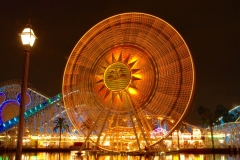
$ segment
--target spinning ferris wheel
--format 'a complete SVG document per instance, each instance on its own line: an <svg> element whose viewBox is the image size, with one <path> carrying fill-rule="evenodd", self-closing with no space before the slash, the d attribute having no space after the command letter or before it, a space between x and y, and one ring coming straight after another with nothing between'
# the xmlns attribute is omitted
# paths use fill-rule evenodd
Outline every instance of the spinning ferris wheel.
<svg viewBox="0 0 240 160"><path fill-rule="evenodd" d="M191 102L195 84L195 74L193 62L189 49L181 36L173 27L163 20L149 14L137 13L124 13L108 18L102 21L90 29L78 42L74 48L69 58L65 69L63 83L63 95L66 111L72 123L78 131L84 134L87 140L91 142L96 146L107 150L118 151L136 151L153 145L159 142L168 136L181 121L187 112Z"/></svg>

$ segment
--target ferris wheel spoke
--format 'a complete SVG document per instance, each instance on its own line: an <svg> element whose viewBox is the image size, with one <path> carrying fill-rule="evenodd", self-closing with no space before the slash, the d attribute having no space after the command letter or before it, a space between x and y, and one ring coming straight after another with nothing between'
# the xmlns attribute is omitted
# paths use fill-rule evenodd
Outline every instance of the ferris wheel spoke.
<svg viewBox="0 0 240 160"><path fill-rule="evenodd" d="M195 86L195 74L193 61L189 49L180 34L169 24L160 18L150 15L142 13L124 13L109 18L99 23L92 28L80 39L70 55L64 74L63 88L65 89L63 94L68 96L63 97L65 102L66 108L73 108L75 104L83 101L86 106L84 111L77 112L84 116L88 127L83 128L77 124L77 120L73 121L78 130L82 130L85 136L98 146L103 149L115 151L133 151L142 150L144 143L149 148L167 138L173 131L185 116L192 100L192 96ZM81 101L73 96L79 97L76 92L69 94L72 88L76 88L84 94L90 94L93 96L80 96ZM158 117L162 117L166 133L160 132ZM108 100L112 104L111 108L104 108L108 106ZM89 134L96 134L97 138L91 138ZM104 113L99 114L103 108Z"/></svg>
<svg viewBox="0 0 240 160"><path fill-rule="evenodd" d="M86 143L90 136L98 121L102 115L106 107L106 104L102 109L99 115L94 123L95 124L91 127L89 132L88 133L87 137L84 142L80 149L80 153L81 152Z"/></svg>
<svg viewBox="0 0 240 160"><path fill-rule="evenodd" d="M151 144L153 144L150 134L150 132L151 132L153 127L151 126L150 125L150 124L147 119L145 114L143 112L143 110L138 113L142 115L139 116L142 117L141 120L143 123L141 123L145 125L143 126L147 135L148 139ZM146 142L148 142L147 140ZM155 138L156 140L156 137Z"/></svg>
<svg viewBox="0 0 240 160"><path fill-rule="evenodd" d="M144 139L146 145L149 149L149 144L147 140L146 135L143 130L144 125L143 127L142 123L143 122L141 122L139 117L137 113L136 112L135 108L132 103L130 96L127 94L125 94L127 100L129 105L128 104L129 113L132 121L131 111L131 109L133 113L136 118L136 121L138 125ZM136 135L136 129L134 130L135 132ZM134 124L133 120L132 123ZM140 140L138 139L137 139L138 141ZM139 149L141 149L140 147ZM135 129L135 126L134 127ZM137 138L137 135L136 136Z"/></svg>
<svg viewBox="0 0 240 160"><path fill-rule="evenodd" d="M131 103L129 99L128 100L128 95L126 94L124 94L126 100L129 102L127 106L128 110L128 111L130 118L133 128L135 136L136 137L139 150L141 149L138 136L136 130L135 124L133 120L133 118L131 112Z"/></svg>
<svg viewBox="0 0 240 160"><path fill-rule="evenodd" d="M100 131L99 131L97 140L95 144L94 150L96 150L97 145L98 146L100 138L101 138L101 135L106 124L107 119L109 115L112 105L109 105L109 108L107 113L104 119L104 121Z"/></svg>

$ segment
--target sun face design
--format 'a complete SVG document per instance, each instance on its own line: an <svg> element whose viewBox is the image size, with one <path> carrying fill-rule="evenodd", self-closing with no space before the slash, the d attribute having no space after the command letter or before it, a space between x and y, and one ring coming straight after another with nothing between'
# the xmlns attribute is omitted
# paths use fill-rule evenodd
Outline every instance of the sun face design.
<svg viewBox="0 0 240 160"><path fill-rule="evenodd" d="M140 69L135 69L134 66L137 62L137 60L130 60L131 55L129 54L125 57L124 58L122 53L120 53L116 59L114 54L112 54L111 58L109 58L111 62L105 58L104 62L105 60L104 66L100 65L99 64L100 71L101 72L96 74L98 80L96 81L96 85L100 85L98 92L104 94L103 100L112 98L113 101L116 97L119 97L121 101L122 100L125 93L129 95L138 93L138 89L135 84L135 81L141 80L142 79L135 75Z"/></svg>
<svg viewBox="0 0 240 160"><path fill-rule="evenodd" d="M107 68L104 73L104 83L106 87L110 90L114 92L119 92L125 89L128 85L130 81L131 74L129 69L124 63L120 62L116 62L107 67Z"/></svg>

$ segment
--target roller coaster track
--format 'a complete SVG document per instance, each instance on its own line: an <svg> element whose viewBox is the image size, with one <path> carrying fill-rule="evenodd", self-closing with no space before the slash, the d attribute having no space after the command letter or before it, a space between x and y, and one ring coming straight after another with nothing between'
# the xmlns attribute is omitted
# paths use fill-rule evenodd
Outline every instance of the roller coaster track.
<svg viewBox="0 0 240 160"><path fill-rule="evenodd" d="M62 99L62 94L59 94L55 96L32 108L24 112L24 119L26 120L32 117L45 109L46 109L56 103L61 101ZM15 126L18 125L19 121L19 116L17 116L5 122L0 125L0 134L8 130L9 130Z"/></svg>
<svg viewBox="0 0 240 160"><path fill-rule="evenodd" d="M47 100L42 103L38 104L37 106L33 107L30 109L24 112L24 119L26 120L30 118L39 113L45 109L49 108L50 107L54 104L60 102L62 99L62 94L59 94ZM19 116L17 116L1 124L0 125L0 134L9 130L13 128L13 127L18 125L19 120ZM183 121L182 124L186 125L189 132L192 132L192 128L196 128L203 129L202 127L196 126ZM235 110L240 108L239 106L238 106L228 112L233 112Z"/></svg>

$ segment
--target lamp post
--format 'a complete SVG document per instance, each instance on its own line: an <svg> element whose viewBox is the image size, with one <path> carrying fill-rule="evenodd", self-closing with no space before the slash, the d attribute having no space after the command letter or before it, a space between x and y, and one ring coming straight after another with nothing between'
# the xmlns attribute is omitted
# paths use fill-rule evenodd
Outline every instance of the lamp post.
<svg viewBox="0 0 240 160"><path fill-rule="evenodd" d="M21 37L24 48L24 53L25 55L23 69L22 81L21 88L20 109L19 114L19 122L18 133L18 137L16 153L16 160L21 160L22 152L22 143L23 135L24 119L24 115L26 102L26 98L28 75L29 59L30 53L30 49L33 45L36 38L30 24L27 24L26 28L24 29L22 33L19 34Z"/></svg>

